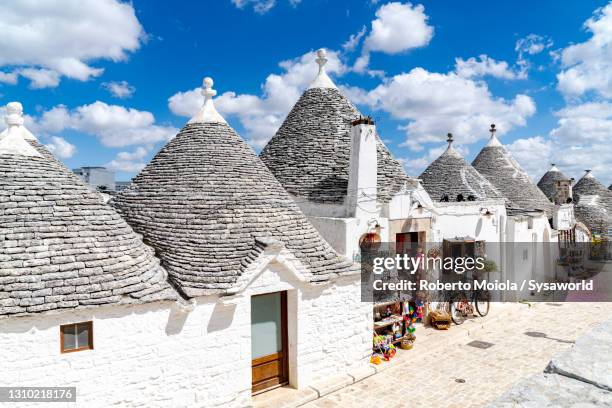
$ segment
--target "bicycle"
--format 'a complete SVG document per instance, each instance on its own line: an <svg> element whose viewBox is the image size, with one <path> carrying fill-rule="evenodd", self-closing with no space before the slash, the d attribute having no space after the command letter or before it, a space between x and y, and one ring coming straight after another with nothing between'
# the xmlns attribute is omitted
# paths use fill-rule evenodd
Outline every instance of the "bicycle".
<svg viewBox="0 0 612 408"><path fill-rule="evenodd" d="M449 308L449 313L453 322L458 325L462 325L469 316L474 316L474 310L482 317L486 316L489 312L490 308L490 293L486 290L479 289L477 290L472 290L469 297L464 290L451 294L448 302Z"/></svg>

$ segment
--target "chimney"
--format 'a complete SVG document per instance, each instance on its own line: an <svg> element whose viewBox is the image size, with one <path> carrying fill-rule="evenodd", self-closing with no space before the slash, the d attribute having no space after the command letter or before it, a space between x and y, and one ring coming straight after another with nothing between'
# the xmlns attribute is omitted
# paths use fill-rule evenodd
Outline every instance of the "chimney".
<svg viewBox="0 0 612 408"><path fill-rule="evenodd" d="M349 169L349 175L347 197L347 215L350 217L372 217L376 215L377 209L377 153L376 132L374 121L369 117L362 117L352 122L351 135L351 147Z"/></svg>

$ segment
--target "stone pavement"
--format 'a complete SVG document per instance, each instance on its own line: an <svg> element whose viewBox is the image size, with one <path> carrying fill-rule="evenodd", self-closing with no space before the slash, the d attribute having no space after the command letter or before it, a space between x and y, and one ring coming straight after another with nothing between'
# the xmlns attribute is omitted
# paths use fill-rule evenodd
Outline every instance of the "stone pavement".
<svg viewBox="0 0 612 408"><path fill-rule="evenodd" d="M612 318L599 324L577 339L574 347L555 356L548 365L544 373L537 374L522 381L510 389L490 404L490 408L520 407L527 407L531 406L556 408L582 406L612 406Z"/></svg>
<svg viewBox="0 0 612 408"><path fill-rule="evenodd" d="M415 406L438 407L483 407L521 380L543 371L554 355L571 347L578 336L597 324L612 317L612 303L569 303L503 304L495 303L488 317L475 319L460 326L453 326L447 331L438 331L428 328L417 328L417 345L410 351L399 350L395 361L376 368L380 371L376 374L303 405L309 408L348 407L354 408L383 406L389 408ZM493 344L487 349L476 348L468 345L473 339ZM274 407L271 393L266 401L255 401L256 406ZM284 405L288 405L291 395L283 396ZM303 401L312 400L312 396Z"/></svg>

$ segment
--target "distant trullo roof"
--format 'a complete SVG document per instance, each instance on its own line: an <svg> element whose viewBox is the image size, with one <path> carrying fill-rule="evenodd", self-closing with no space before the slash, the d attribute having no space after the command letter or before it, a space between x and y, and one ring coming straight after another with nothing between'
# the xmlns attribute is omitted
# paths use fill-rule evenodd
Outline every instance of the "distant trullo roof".
<svg viewBox="0 0 612 408"><path fill-rule="evenodd" d="M607 234L608 229L612 227L612 215L606 208L599 195L582 195L575 206L574 211L577 220L585 224L591 232Z"/></svg>
<svg viewBox="0 0 612 408"><path fill-rule="evenodd" d="M557 181L571 180L566 176L557 168L555 164L552 164L550 170L545 173L540 180L537 185L540 189L546 196L549 200L554 201L556 193L556 183Z"/></svg>
<svg viewBox="0 0 612 408"><path fill-rule="evenodd" d="M553 205L539 188L534 184L529 176L520 166L512 156L500 142L495 135L495 125L491 125L491 137L486 146L482 149L473 162L472 165L484 176L511 202L511 206L523 209L530 210L534 209L543 210L549 215L551 214Z"/></svg>
<svg viewBox="0 0 612 408"><path fill-rule="evenodd" d="M309 88L301 96L277 132L261 152L260 157L289 193L293 195L317 202L341 203L347 194L351 140L350 142L351 122L360 116L359 112L337 88L325 73L325 50L318 50L319 73ZM394 159L377 134L378 183L377 190L377 199L382 202L387 202L409 179L400 163Z"/></svg>
<svg viewBox="0 0 612 408"><path fill-rule="evenodd" d="M253 151L214 109L212 81L207 77L204 90L205 106L152 160L133 180L132 184L115 197L115 205L134 229L143 235L146 242L153 246L174 283L189 297L218 293L228 293L249 265L253 263L272 240L281 243L306 266L305 278L311 281L324 281L336 276L354 272L352 262L338 255L309 222L290 196Z"/></svg>
<svg viewBox="0 0 612 408"><path fill-rule="evenodd" d="M7 106L7 122L9 129L0 140L0 316L23 314L107 304L127 304L176 298L176 293L166 281L167 274L160 266L151 249L145 246L135 233L113 209L102 203L101 198L55 159L51 160L26 141L23 135L28 133L23 124L21 104L12 103Z"/></svg>
<svg viewBox="0 0 612 408"><path fill-rule="evenodd" d="M433 200L440 201L446 196L449 201L457 201L460 194L465 201L471 198L476 200L495 199L503 198L502 194L484 177L465 160L453 146L452 134L448 134L448 147L443 154L428 166L419 178L422 180L423 186Z"/></svg>
<svg viewBox="0 0 612 408"><path fill-rule="evenodd" d="M590 170L585 170L585 174L573 187L573 191L579 201L582 196L599 196L600 198L599 203L605 206L609 214L612 215L612 193L602 184L596 179Z"/></svg>

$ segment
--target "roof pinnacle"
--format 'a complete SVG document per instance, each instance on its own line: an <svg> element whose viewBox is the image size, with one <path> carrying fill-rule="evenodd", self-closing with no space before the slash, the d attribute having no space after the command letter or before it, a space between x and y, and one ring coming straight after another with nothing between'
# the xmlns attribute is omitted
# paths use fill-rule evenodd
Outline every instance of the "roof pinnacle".
<svg viewBox="0 0 612 408"><path fill-rule="evenodd" d="M0 154L20 155L34 157L43 157L26 139L37 139L24 127L23 108L22 104L18 102L11 102L6 105L6 110L5 121L9 128L1 134L0 143Z"/></svg>
<svg viewBox="0 0 612 408"><path fill-rule="evenodd" d="M317 75L314 81L310 85L309 89L316 88L336 88L336 86L328 75L325 67L328 61L326 49L322 48L316 51L317 58L315 60L319 66L319 70Z"/></svg>
<svg viewBox="0 0 612 408"><path fill-rule="evenodd" d="M213 98L218 92L211 87L214 85L213 79L209 77L205 77L203 81L203 85L200 93L204 96L204 102L201 108L196 115L189 120L188 124L201 123L227 123L223 117L219 114L214 105Z"/></svg>
<svg viewBox="0 0 612 408"><path fill-rule="evenodd" d="M496 135L497 130L495 124L491 124L490 127L489 131L491 135L490 139L486 146L489 147L500 147L502 146Z"/></svg>

